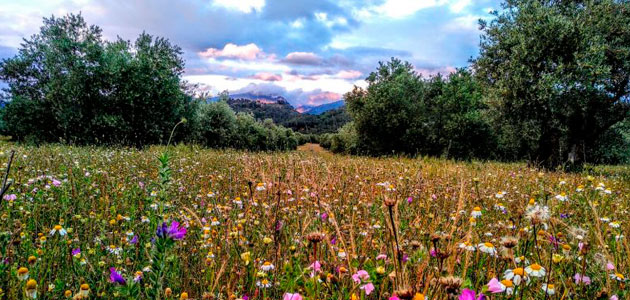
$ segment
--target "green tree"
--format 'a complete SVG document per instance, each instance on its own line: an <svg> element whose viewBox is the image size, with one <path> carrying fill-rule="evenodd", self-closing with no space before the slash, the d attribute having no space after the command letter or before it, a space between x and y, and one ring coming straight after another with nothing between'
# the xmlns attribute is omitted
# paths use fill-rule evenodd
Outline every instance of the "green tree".
<svg viewBox="0 0 630 300"><path fill-rule="evenodd" d="M367 89L356 87L344 96L348 111L352 117L357 134L358 151L373 155L388 154L395 152L413 152L419 141L416 139L418 135L412 129L417 125L416 118L423 109L423 84L419 76L415 73L411 64L392 58L390 62L384 63L380 62L377 71L371 73L366 79L368 85Z"/></svg>
<svg viewBox="0 0 630 300"><path fill-rule="evenodd" d="M630 2L609 0L597 1L570 1L513 0L506 1L501 12L495 13L496 18L489 23L481 22L483 31L480 55L474 62L474 68L479 77L487 84L490 104L495 114L496 125L500 131L499 144L506 158L514 159L525 158L532 162L545 167L553 168L566 163L579 165L589 159L586 149L592 149L594 144L606 130L627 116L630 72Z"/></svg>
<svg viewBox="0 0 630 300"><path fill-rule="evenodd" d="M200 142L205 145L210 147L219 148L229 147L233 142L236 129L236 114L225 101L220 101L206 104L202 104L199 110L199 127L198 131L200 136Z"/></svg>

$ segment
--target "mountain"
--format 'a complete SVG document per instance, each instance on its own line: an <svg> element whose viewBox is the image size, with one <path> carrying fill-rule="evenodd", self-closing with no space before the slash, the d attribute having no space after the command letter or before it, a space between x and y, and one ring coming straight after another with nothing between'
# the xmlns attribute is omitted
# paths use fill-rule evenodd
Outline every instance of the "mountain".
<svg viewBox="0 0 630 300"><path fill-rule="evenodd" d="M343 105L343 101L339 101L324 105L308 107L308 113L302 113L294 108L284 97L249 93L229 95L228 104L235 112L249 113L259 120L272 119L275 123L305 134L316 134L336 132L338 128L349 122L350 118ZM207 100L212 102L218 101L221 97L214 97Z"/></svg>
<svg viewBox="0 0 630 300"><path fill-rule="evenodd" d="M324 104L316 106L303 105L298 107L296 110L301 113L309 114L314 115L319 115L327 111L340 108L341 107L345 106L345 102L342 100Z"/></svg>

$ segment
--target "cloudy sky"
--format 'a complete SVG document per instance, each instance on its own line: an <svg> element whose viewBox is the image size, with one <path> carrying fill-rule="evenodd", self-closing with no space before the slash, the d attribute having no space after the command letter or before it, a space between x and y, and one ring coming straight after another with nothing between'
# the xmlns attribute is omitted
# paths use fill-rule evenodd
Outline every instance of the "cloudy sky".
<svg viewBox="0 0 630 300"><path fill-rule="evenodd" d="M142 31L168 38L183 48L186 62L185 80L199 84L213 94L227 89L230 93L255 92L285 96L295 105L315 105L338 100L355 85L365 86L364 78L381 62L393 56L411 62L419 73L428 76L438 73L444 74L466 65L469 59L477 55L479 39L478 18L488 19L490 10L499 8L500 0L193 0L0 0L0 58L14 56L22 39L36 33L41 25L42 17L81 12L88 23L100 25L106 39L113 40L118 36L132 41Z"/></svg>

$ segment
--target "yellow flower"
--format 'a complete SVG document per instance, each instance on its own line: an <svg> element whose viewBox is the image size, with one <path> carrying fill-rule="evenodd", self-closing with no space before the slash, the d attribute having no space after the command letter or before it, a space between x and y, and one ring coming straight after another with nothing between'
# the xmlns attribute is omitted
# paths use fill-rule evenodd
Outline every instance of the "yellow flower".
<svg viewBox="0 0 630 300"><path fill-rule="evenodd" d="M273 241L272 239L268 237L264 237L263 239L263 243L265 244L269 244Z"/></svg>
<svg viewBox="0 0 630 300"><path fill-rule="evenodd" d="M250 263L251 259L251 253L249 252L245 252L240 254L241 258L245 263L247 266Z"/></svg>
<svg viewBox="0 0 630 300"><path fill-rule="evenodd" d="M68 290L67 289L64 293L64 296L68 298L70 298L72 295L72 291Z"/></svg>
<svg viewBox="0 0 630 300"><path fill-rule="evenodd" d="M188 293L186 292L182 292L180 296L180 300L184 300L188 299Z"/></svg>

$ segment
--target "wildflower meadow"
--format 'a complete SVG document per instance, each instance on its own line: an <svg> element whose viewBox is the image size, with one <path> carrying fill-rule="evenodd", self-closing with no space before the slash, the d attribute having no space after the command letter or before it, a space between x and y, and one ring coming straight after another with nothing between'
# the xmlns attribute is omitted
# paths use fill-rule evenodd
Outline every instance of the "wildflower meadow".
<svg viewBox="0 0 630 300"><path fill-rule="evenodd" d="M5 143L0 146L3 171L15 150L0 205L0 299L285 299L628 299L630 295L626 277L630 275L629 220L630 170L626 167L595 167L581 173L542 172L518 163L455 162L437 159L375 158L351 157L314 152L255 153L226 150L205 150L190 146L137 149L57 146L26 147Z"/></svg>

